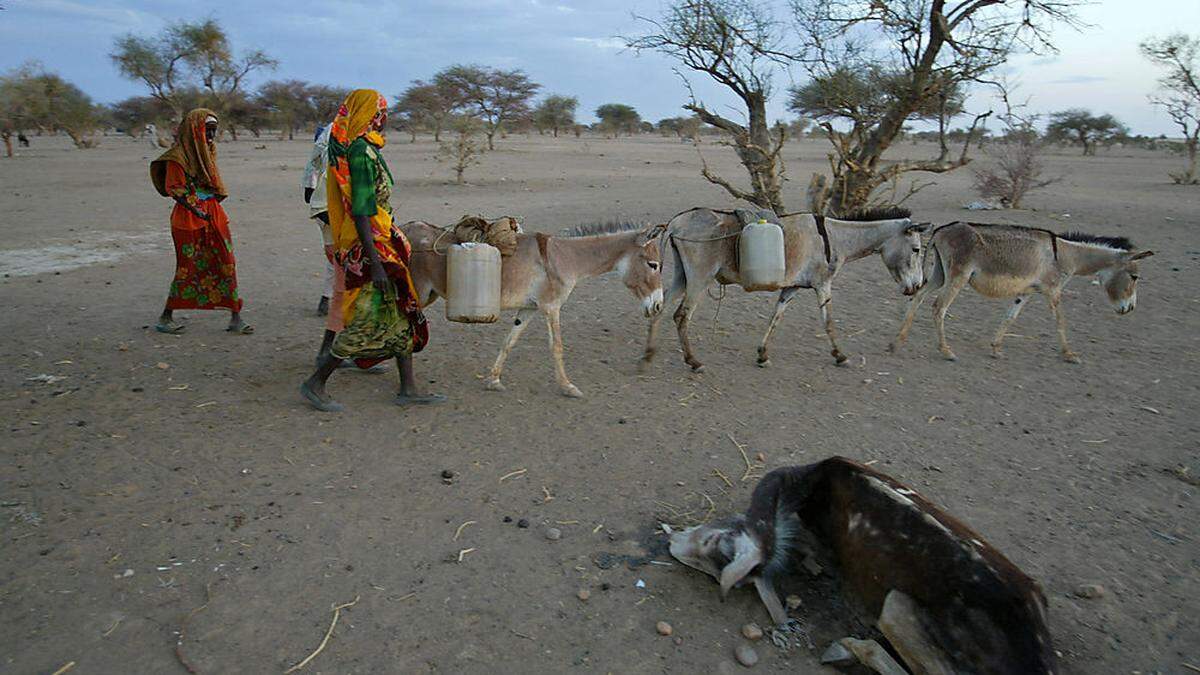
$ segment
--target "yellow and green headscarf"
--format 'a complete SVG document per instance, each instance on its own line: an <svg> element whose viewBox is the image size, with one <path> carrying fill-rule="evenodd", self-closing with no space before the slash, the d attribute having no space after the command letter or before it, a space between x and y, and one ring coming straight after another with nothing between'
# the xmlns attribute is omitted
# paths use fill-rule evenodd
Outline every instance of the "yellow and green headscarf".
<svg viewBox="0 0 1200 675"><path fill-rule="evenodd" d="M339 109L331 125L329 145L329 166L327 184L328 215L331 223L339 223L348 218L351 211L351 189L348 153L350 145L361 136L377 147L383 147L385 140L381 134L370 129L371 122L379 111L387 109L387 101L378 91L367 89L359 89L351 92Z"/></svg>

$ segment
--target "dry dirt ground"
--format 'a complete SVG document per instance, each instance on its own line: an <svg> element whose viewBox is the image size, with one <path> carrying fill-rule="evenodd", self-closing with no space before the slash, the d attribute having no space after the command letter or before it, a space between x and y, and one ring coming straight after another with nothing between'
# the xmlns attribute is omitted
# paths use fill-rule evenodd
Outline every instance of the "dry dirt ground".
<svg viewBox="0 0 1200 675"><path fill-rule="evenodd" d="M767 620L751 591L738 590L723 604L711 579L670 563L658 523L705 515L710 500L719 516L743 508L754 483L732 438L766 459L761 471L841 454L870 463L917 488L976 529L1044 586L1063 673L1194 672L1200 661L1200 531L1197 527L1200 191L1168 185L1166 173L1179 159L1120 149L1085 159L1063 151L1048 161L1067 180L1028 200L1037 211L968 213L970 173L943 176L911 202L919 219L941 223L966 217L1132 237L1159 254L1144 264L1137 312L1119 318L1087 278L1069 286L1065 307L1081 366L1059 361L1049 312L1041 299L1021 316L1003 360L990 359L987 343L1005 307L966 291L953 308L948 330L961 361L945 363L935 351L928 309L922 311L907 350L893 357L884 351L901 318L905 302L876 258L855 263L836 281L834 307L852 366L834 367L810 296L795 301L778 334L770 369L755 368L754 351L774 299L734 289L699 310L692 334L708 372L693 376L682 363L669 329L655 367L637 375L644 329L636 301L612 278L583 283L563 312L568 370L586 400L558 396L541 327L527 334L510 361L506 394L484 392L481 381L509 327L452 325L432 306L432 344L416 359L423 384L452 398L442 407L400 411L389 402L396 376L338 372L330 386L349 411L318 415L297 395L319 341L320 240L299 197L307 143L245 140L220 146L247 318L259 329L253 337L226 334L224 316L193 311L182 337L152 331L173 267L165 203L147 180L148 146L112 136L97 150L75 151L58 139L38 139L16 159L0 159L0 263L6 344L0 355L3 450L0 463L0 673L50 673L72 661L77 673L183 673L183 660L200 673L281 672L319 647L336 605L356 600L305 672L708 672L731 668L742 623ZM394 136L386 151L398 181L395 203L401 217L447 223L466 213L517 214L540 231L616 217L660 221L694 205L727 206L725 195L699 178L696 150L669 139L508 138L469 172L470 186L449 185L432 143ZM824 672L816 657L838 629L822 623L830 600L810 591L796 613L812 631L817 651L758 645L759 671ZM823 163L822 143L790 143L788 199L799 208L808 174ZM704 146L713 168L740 179L728 150ZM1080 584L1102 584L1103 598L1076 598ZM671 622L676 640L655 634L657 621ZM821 588L799 571L793 589ZM928 151L905 144L895 157Z"/></svg>

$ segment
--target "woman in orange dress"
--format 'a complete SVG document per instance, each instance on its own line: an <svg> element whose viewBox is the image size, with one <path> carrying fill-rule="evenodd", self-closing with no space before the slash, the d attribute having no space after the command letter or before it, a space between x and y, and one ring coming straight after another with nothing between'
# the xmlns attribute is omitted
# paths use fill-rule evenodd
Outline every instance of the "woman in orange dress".
<svg viewBox="0 0 1200 675"><path fill-rule="evenodd" d="M211 110L200 108L188 113L180 125L175 144L150 165L151 180L161 196L173 198L176 203L171 215L171 229L176 255L176 269L165 306L156 326L159 332L174 334L182 332L185 327L174 320L173 311L177 309L227 309L232 313L227 331L242 334L252 333L254 329L241 318L242 301L237 288L236 267L228 218L220 203L228 194L217 170L215 140L218 119Z"/></svg>

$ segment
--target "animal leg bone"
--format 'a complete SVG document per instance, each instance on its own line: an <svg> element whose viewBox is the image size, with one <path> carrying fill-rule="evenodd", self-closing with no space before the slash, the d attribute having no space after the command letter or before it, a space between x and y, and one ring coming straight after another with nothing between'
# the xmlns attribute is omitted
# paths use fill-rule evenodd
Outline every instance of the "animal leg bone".
<svg viewBox="0 0 1200 675"><path fill-rule="evenodd" d="M771 582L760 576L755 578L754 583L760 599L766 608L774 625L778 626L787 622L788 618L787 614L775 591Z"/></svg>
<svg viewBox="0 0 1200 675"><path fill-rule="evenodd" d="M942 650L933 643L919 619L920 607L908 596L900 591L892 590L887 594L878 622L878 627L906 664L914 675L953 675L957 672Z"/></svg>
<svg viewBox="0 0 1200 675"><path fill-rule="evenodd" d="M875 640L862 640L850 637L846 637L832 644L822 656L822 663L838 666L847 666L852 665L856 662L882 675L909 675L905 669L901 666Z"/></svg>

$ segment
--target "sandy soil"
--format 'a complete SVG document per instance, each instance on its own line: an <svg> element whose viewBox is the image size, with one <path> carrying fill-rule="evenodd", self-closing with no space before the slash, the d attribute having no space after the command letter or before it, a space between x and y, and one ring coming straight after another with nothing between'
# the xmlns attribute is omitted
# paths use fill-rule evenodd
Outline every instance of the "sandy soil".
<svg viewBox="0 0 1200 675"><path fill-rule="evenodd" d="M176 648L198 672L280 672L316 649L330 624L332 605L358 599L306 672L703 672L730 667L742 623L767 619L749 590L720 603L716 583L670 562L657 529L668 504L686 510L711 499L719 515L743 508L753 484L732 438L765 457L766 469L840 454L864 460L917 488L976 529L1044 585L1064 673L1185 672L1200 663L1200 530L1196 526L1198 457L1200 191L1169 185L1165 174L1177 159L1124 150L1049 158L1066 181L1028 199L1035 211L970 214L969 172L942 176L912 201L918 218L940 223L965 217L1130 236L1159 254L1144 265L1137 312L1120 318L1086 278L1069 286L1065 307L1082 366L1059 361L1050 314L1041 299L1021 316L1003 360L990 359L987 342L1005 307L967 292L957 302L948 328L960 362L939 359L928 312L922 310L906 352L885 355L905 303L875 258L850 265L835 287L835 310L852 367L834 368L811 299L797 299L777 336L771 369L754 367L754 350L774 300L730 288L719 310L710 302L698 312L692 335L708 372L691 375L666 330L659 362L643 377L635 372L645 327L636 303L613 278L583 283L563 312L568 371L588 398L572 401L556 394L546 341L532 331L513 353L503 394L484 392L480 383L508 327L451 325L431 307L433 342L417 361L423 383L452 397L443 407L402 411L389 403L396 376L338 373L330 388L350 410L335 416L313 413L297 395L319 341L320 241L299 197L306 143L246 140L220 147L247 318L259 328L255 336L226 335L224 316L194 312L179 338L152 332L173 267L165 203L147 180L148 146L111 137L96 151L74 151L57 139L34 139L35 147L0 163L0 283L7 341L0 360L3 449L0 470L0 673L50 673L73 660L76 672L183 672ZM394 136L388 148L402 217L448 222L465 213L518 214L536 231L619 217L661 221L690 206L729 204L722 192L699 179L696 151L669 139L509 138L468 173L471 186L449 185L432 143ZM762 671L823 672L816 659L834 629L809 620L817 652L758 646ZM788 145L789 198L798 208L808 173L824 162L824 145L811 141ZM715 169L740 178L728 151L708 144L703 150ZM821 617L822 594L808 593L799 617ZM1107 589L1099 600L1074 597L1075 588L1094 582ZM655 622L670 621L679 642L655 634ZM904 145L896 156L928 150Z"/></svg>

